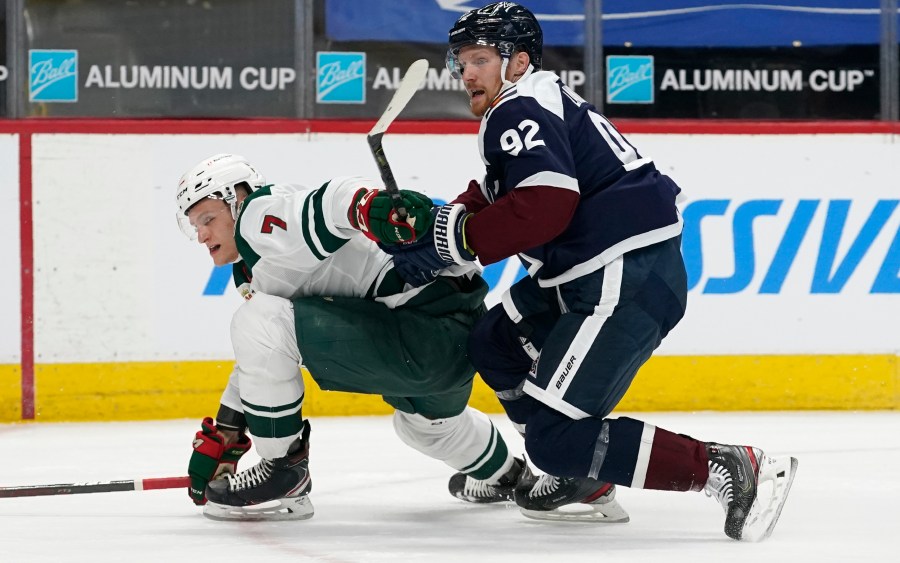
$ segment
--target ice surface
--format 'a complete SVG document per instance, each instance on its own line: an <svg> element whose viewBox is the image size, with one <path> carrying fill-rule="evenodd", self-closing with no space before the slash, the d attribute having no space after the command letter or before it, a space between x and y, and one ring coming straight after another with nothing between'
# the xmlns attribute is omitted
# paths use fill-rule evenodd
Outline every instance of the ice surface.
<svg viewBox="0 0 900 563"><path fill-rule="evenodd" d="M770 540L757 544L734 542L723 535L723 513L718 503L702 494L619 489L618 498L632 516L629 524L591 524L529 521L510 506L464 504L447 494L446 483L453 470L408 448L394 436L389 417L313 418L311 465L315 517L301 522L249 523L216 522L204 518L183 490L172 490L0 499L0 562L212 562L217 561L428 562L554 562L558 561L655 562L897 561L900 546L900 412L797 412L793 413L643 413L629 415L704 440L758 445L771 454L792 454L800 459L798 474L778 526ZM185 475L191 439L200 421L174 421L62 424L38 423L0 425L0 486L66 483ZM505 418L493 418L515 452L521 452L522 442ZM245 468L258 459L251 452L240 465Z"/></svg>

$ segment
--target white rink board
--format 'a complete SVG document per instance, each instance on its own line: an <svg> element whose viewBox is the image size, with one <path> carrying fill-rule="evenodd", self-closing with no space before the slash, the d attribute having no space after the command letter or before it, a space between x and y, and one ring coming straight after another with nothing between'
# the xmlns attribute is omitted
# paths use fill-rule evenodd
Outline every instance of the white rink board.
<svg viewBox="0 0 900 563"><path fill-rule="evenodd" d="M18 141L18 135L0 135L0 188L4 205L0 206L0 240L5 241L0 247L0 262L3 266L3 274L0 278L0 344L0 364L11 364L20 362L21 354L21 288L20 249L20 229Z"/></svg>
<svg viewBox="0 0 900 563"><path fill-rule="evenodd" d="M859 259L843 283L834 282L836 269L881 199L883 211L899 198L900 147L883 135L751 135L628 135L629 139L686 190L682 210L725 200L725 211L702 218L702 270L690 294L688 315L659 350L671 355L892 353L900 351L900 336L892 328L900 314L900 294L870 294L875 279L887 279L889 289L897 286L900 247L889 251L900 226L900 208L889 209L871 243L851 253ZM217 152L237 152L253 162L270 182L318 185L334 175L357 174L378 177L363 134L257 135L97 135L61 134L33 136L36 258L36 349L38 362L152 361L229 358L232 354L227 332L230 315L241 302L231 289L208 291L212 268L204 249L184 238L175 225L173 196L179 175L199 160ZM446 200L463 191L469 179L484 175L474 135L386 135L385 149L399 184ZM784 266L776 293L759 293L801 200L818 202L792 261L774 261ZM840 215L834 200L850 200L846 224L833 245L837 252L823 285L829 293L813 293L812 282L823 238L826 214ZM735 271L733 225L754 214L752 252L742 257L743 276L749 262L756 266L745 282L725 282ZM519 267L511 262L496 288L503 289L514 277ZM719 277L725 293L708 293L708 282ZM496 303L496 289L488 299Z"/></svg>

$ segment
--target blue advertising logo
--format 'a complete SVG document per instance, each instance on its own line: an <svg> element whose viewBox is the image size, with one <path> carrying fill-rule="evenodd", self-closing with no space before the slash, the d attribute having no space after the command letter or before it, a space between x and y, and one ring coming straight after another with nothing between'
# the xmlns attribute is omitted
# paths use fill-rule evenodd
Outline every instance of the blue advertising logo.
<svg viewBox="0 0 900 563"><path fill-rule="evenodd" d="M317 103L329 103L360 104L365 103L366 61L366 54L359 52L317 52L317 68L316 97Z"/></svg>
<svg viewBox="0 0 900 563"><path fill-rule="evenodd" d="M783 200L751 200L739 203L732 217L734 272L730 277L707 277L704 285L700 286L705 267L700 222L725 215L731 204L731 200L698 200L688 205L683 211L684 225L682 246L688 278L688 289L696 289L705 294L734 294L748 289L758 270L766 271L755 292L761 294L780 294L805 239L813 239L819 249L812 272L802 272L808 278L810 294L840 294L900 204L900 200L878 200L860 229L854 233L845 231L852 202L848 200L799 200L782 235L774 254L768 264L760 263L761 257L755 248L753 224L757 218L781 214ZM877 256L881 264L873 279L868 281L871 294L900 294L900 229L892 235L892 241L884 256ZM811 228L814 216L822 208L825 217L821 232ZM839 257L838 248L850 244L843 257Z"/></svg>
<svg viewBox="0 0 900 563"><path fill-rule="evenodd" d="M34 102L78 102L78 50L29 50L29 101Z"/></svg>
<svg viewBox="0 0 900 563"><path fill-rule="evenodd" d="M654 56L609 56L606 58L607 90L606 103L654 103Z"/></svg>

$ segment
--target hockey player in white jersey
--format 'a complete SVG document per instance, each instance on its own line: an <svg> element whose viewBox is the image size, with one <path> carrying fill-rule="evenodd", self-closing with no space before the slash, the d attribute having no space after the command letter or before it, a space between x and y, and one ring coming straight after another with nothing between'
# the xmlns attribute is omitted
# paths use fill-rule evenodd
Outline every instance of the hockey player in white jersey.
<svg viewBox="0 0 900 563"><path fill-rule="evenodd" d="M396 434L411 447L493 487L511 500L516 479L523 473L523 461L514 458L487 416L467 406L474 372L464 348L469 328L484 312L485 283L472 267L461 267L437 277L431 274L409 281L372 239L397 241L413 238L430 227L432 201L419 193L403 191L411 222L397 223L391 219L390 200L367 179L346 177L333 179L318 189L266 184L262 176L241 156L221 154L205 159L182 176L177 191L178 219L184 232L206 247L215 265L233 264L235 280L246 300L232 317L231 334L236 361L215 421L206 417L197 433L189 466L191 499L212 519L304 519L313 516L309 467L310 423L300 415L305 391L299 365L304 364L322 389L379 394L396 409L393 419ZM236 473L237 461L251 446L251 434L261 463Z"/></svg>
<svg viewBox="0 0 900 563"><path fill-rule="evenodd" d="M704 442L630 418L609 416L625 393L639 369L685 312L687 297L686 276L680 245L682 222L674 201L680 188L641 153L595 108L562 83L558 75L541 70L542 29L532 12L513 2L498 2L464 13L449 30L448 69L464 83L472 113L482 118L478 142L487 171L483 182L471 181L468 190L437 212L434 228L417 242L398 246L395 264L417 265L423 273L480 260L485 266L516 254L530 274L512 286L498 305L477 322L468 343L471 360L525 437L526 450L532 462L547 473L539 479L521 479L514 498L528 517L551 518L566 505L592 502L611 484L662 490L703 490L720 501L726 512L725 533L734 539L757 540L769 536L784 505L797 465L796 458L767 455L757 448Z"/></svg>

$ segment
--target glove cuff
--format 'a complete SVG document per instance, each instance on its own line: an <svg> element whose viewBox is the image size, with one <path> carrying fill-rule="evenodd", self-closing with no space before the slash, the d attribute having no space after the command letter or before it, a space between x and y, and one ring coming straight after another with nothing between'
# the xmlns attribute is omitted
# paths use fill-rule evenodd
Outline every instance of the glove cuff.
<svg viewBox="0 0 900 563"><path fill-rule="evenodd" d="M474 252L466 246L464 228L465 222L471 214L466 212L465 204L448 204L439 208L434 220L434 243L435 249L440 258L446 262L463 265L474 260L475 256Z"/></svg>
<svg viewBox="0 0 900 563"><path fill-rule="evenodd" d="M371 227L367 221L369 216L371 206L379 190L368 188L360 188L354 195L351 200L351 205L348 211L348 220L353 227L359 230L367 237L376 242L379 242L378 238L371 232Z"/></svg>

